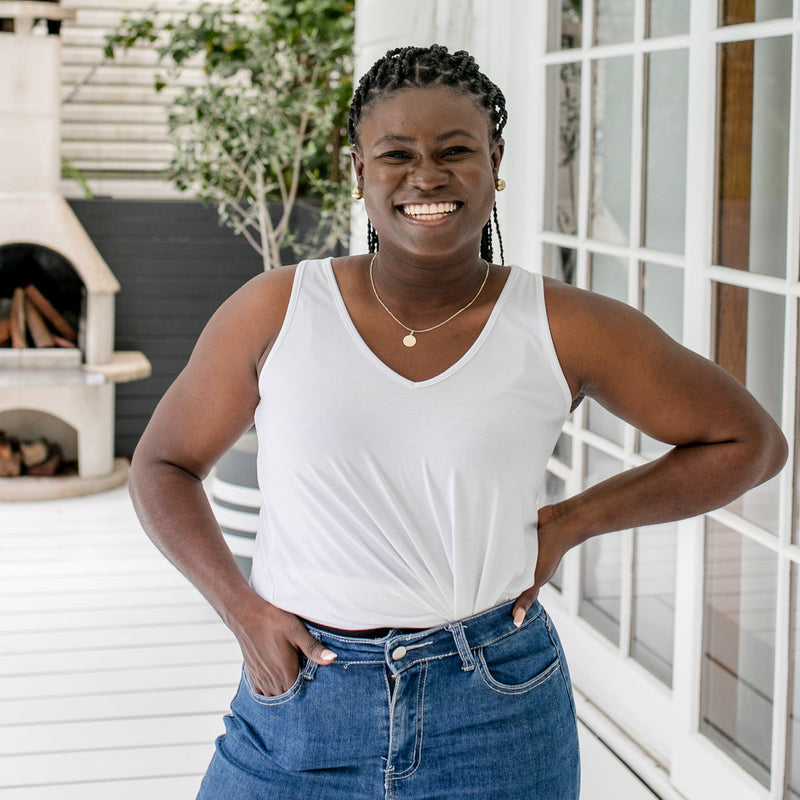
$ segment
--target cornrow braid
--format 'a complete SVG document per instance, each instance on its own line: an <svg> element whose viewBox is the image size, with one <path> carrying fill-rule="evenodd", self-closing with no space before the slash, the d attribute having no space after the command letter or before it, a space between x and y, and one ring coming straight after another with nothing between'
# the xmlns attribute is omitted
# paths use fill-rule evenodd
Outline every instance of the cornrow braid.
<svg viewBox="0 0 800 800"><path fill-rule="evenodd" d="M479 68L473 57L464 50L451 53L443 46L435 44L428 47L407 47L393 49L375 63L361 79L354 95L349 112L348 131L350 143L355 146L359 145L358 128L363 116L375 100L405 88L424 88L432 86L446 86L461 94L472 96L487 113L491 128L491 139L494 144L501 136L507 120L504 94Z"/></svg>
<svg viewBox="0 0 800 800"><path fill-rule="evenodd" d="M500 139L508 117L503 93L479 68L473 57L463 50L450 53L446 47L436 44L427 47L407 47L390 50L362 77L354 94L349 113L348 134L351 145L360 147L358 129L365 112L377 101L396 91L408 88L424 88L434 86L445 86L472 98L486 112L490 126L490 137L493 144ZM481 257L493 261L492 220L488 220L483 232L481 243ZM378 252L378 234L368 221L368 244L370 252ZM501 260L504 264L502 240L498 224L496 204L493 211L493 219L500 246Z"/></svg>
<svg viewBox="0 0 800 800"><path fill-rule="evenodd" d="M368 251L370 254L379 252L379 241L377 232L368 219L367 224L367 231Z"/></svg>
<svg viewBox="0 0 800 800"><path fill-rule="evenodd" d="M500 231L498 217L497 204L496 206L496 202L493 207L493 218L495 229L497 233L498 240L500 249L500 254L501 264L505 265L504 256L504 250L502 238ZM491 258L487 259L491 262ZM486 224L489 226L489 223Z"/></svg>
<svg viewBox="0 0 800 800"><path fill-rule="evenodd" d="M493 263L493 252L492 231L491 220L486 223L486 224L482 230L482 234L480 248L480 257L490 263Z"/></svg>

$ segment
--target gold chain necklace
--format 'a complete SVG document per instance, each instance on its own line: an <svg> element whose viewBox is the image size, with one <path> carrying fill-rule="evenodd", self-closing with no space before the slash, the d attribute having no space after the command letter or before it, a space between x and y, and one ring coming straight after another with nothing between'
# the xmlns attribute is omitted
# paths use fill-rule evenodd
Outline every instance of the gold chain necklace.
<svg viewBox="0 0 800 800"><path fill-rule="evenodd" d="M464 306L442 322L428 328L419 330L413 329L403 323L396 317L379 296L374 282L373 267L378 254L377 252L370 261L369 272L370 280L373 292L378 302L391 317L396 322L409 333L403 337L403 343L406 347L410 348L415 346L417 341L415 334L429 332L446 324L473 305L480 295L487 281L490 270L490 264L482 258L486 266L486 271L482 283L474 297Z"/></svg>

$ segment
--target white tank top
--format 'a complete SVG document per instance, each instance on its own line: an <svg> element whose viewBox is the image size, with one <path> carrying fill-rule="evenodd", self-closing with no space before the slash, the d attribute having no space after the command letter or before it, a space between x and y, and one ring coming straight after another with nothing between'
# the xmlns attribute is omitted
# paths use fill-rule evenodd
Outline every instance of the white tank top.
<svg viewBox="0 0 800 800"><path fill-rule="evenodd" d="M251 579L254 591L273 604L311 620L337 628L429 627L477 613L513 598L532 583L537 555L537 499L547 462L570 408L571 396L553 346L546 315L541 276L513 267L486 326L466 354L446 371L428 381L412 382L389 369L365 344L350 319L328 260L299 263L284 323L259 377L260 399L255 415L259 443L258 478L263 497Z"/></svg>

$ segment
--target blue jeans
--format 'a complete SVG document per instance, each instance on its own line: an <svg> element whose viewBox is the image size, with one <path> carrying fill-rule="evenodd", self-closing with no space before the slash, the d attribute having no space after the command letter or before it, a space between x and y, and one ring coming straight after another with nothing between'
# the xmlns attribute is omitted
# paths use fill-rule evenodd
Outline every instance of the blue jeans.
<svg viewBox="0 0 800 800"><path fill-rule="evenodd" d="M577 800L579 793L579 757L574 702L563 652L552 622L537 601L518 630L512 623L511 602L454 623L411 634L392 631L380 639L360 639L336 635L309 626L310 632L338 654L336 661L323 667L306 661L293 687L273 698L255 694L245 670L242 680L198 797L204 800L306 800L315 796L327 800L448 800Z"/></svg>

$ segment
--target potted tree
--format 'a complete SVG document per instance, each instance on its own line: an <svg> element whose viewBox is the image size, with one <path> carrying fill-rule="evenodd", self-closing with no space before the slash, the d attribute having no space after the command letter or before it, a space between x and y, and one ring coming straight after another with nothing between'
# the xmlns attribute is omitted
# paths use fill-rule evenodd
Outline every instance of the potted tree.
<svg viewBox="0 0 800 800"><path fill-rule="evenodd" d="M353 0L232 0L223 5L206 3L179 20L156 8L124 21L106 41L106 58L121 57L129 48L144 44L155 47L163 69L155 78L156 91L181 85L181 68L189 63L203 63L203 79L199 85L180 88L168 114L168 130L174 147L169 176L180 189L216 206L220 220L246 239L261 256L265 271L286 261L326 255L345 242L349 228L350 196L346 125L352 90L352 54L354 27ZM213 509L244 574L248 575L260 501L256 477L256 437L252 429L218 462L209 485Z"/></svg>
<svg viewBox="0 0 800 800"><path fill-rule="evenodd" d="M205 3L179 20L157 8L125 20L106 40L106 58L123 57L126 50L144 44L155 47L162 70L155 77L155 90L181 86L180 69L189 63L203 63L203 81L197 86L182 86L168 113L168 128L173 147L170 176L178 188L216 206L221 221L246 238L261 256L265 270L282 263L282 249L287 258L312 257L328 253L346 240L349 227L349 161L346 149L346 121L352 90L352 54L354 23L352 0L233 0L224 4ZM302 218L313 220L300 229Z"/></svg>

